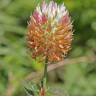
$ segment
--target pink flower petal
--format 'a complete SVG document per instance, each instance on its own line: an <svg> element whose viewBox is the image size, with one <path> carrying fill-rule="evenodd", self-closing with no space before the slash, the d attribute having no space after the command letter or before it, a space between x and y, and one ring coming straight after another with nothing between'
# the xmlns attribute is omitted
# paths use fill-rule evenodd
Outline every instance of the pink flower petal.
<svg viewBox="0 0 96 96"><path fill-rule="evenodd" d="M62 23L65 24L69 23L70 22L70 18L68 14L68 13L64 16L63 17L61 20Z"/></svg>
<svg viewBox="0 0 96 96"><path fill-rule="evenodd" d="M47 19L47 18L44 14L42 17L42 23L46 23Z"/></svg>
<svg viewBox="0 0 96 96"><path fill-rule="evenodd" d="M46 0L44 0L42 4L42 13L46 14L44 13L46 13L47 5L45 1Z"/></svg>
<svg viewBox="0 0 96 96"><path fill-rule="evenodd" d="M35 10L33 14L34 19L38 22L40 22L40 16L37 10Z"/></svg>

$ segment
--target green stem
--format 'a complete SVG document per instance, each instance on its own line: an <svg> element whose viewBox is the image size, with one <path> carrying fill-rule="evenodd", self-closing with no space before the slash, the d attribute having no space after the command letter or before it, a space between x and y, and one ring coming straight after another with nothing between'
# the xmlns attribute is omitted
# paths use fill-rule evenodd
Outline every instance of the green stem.
<svg viewBox="0 0 96 96"><path fill-rule="evenodd" d="M46 57L45 63L44 74L44 78L47 78L47 68L48 58Z"/></svg>
<svg viewBox="0 0 96 96"><path fill-rule="evenodd" d="M46 88L47 78L47 68L48 58L46 57L44 68L44 74L41 82L41 86L45 88Z"/></svg>

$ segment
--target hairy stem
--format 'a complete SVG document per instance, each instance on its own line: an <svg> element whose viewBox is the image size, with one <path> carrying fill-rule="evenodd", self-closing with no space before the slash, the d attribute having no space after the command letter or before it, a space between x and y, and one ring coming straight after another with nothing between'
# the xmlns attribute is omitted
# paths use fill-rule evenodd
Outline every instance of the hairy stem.
<svg viewBox="0 0 96 96"><path fill-rule="evenodd" d="M48 58L46 56L45 64L44 73L44 77L42 78L47 78L47 68Z"/></svg>
<svg viewBox="0 0 96 96"><path fill-rule="evenodd" d="M43 77L41 81L41 87L40 92L40 96L45 96L46 94L47 81L47 68L48 58L46 57L44 68L44 73Z"/></svg>

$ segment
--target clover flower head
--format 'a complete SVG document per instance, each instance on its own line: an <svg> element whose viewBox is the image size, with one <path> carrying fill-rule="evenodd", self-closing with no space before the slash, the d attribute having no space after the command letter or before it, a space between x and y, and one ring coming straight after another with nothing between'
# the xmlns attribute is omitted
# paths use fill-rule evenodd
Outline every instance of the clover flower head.
<svg viewBox="0 0 96 96"><path fill-rule="evenodd" d="M41 57L42 61L43 59L44 61L47 56L49 62L54 62L59 61L63 59L70 49L71 43L72 43L73 27L71 20L71 19L67 10L64 4L59 5L58 6L56 2L52 1L51 1L47 4L44 0L42 4L43 5L37 5L37 6L34 11L32 15L31 17L30 15L30 20L28 26L27 38L28 44L29 49L32 54L32 58Z"/></svg>

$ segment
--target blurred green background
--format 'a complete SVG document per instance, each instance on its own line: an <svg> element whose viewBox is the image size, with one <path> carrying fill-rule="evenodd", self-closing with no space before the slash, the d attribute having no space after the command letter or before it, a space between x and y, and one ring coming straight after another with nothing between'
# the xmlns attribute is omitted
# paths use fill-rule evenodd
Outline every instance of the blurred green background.
<svg viewBox="0 0 96 96"><path fill-rule="evenodd" d="M53 71L49 72L49 75L48 75L50 83L49 86L52 85L53 89L60 90L59 93L60 92L63 96L65 95L60 91L64 88L66 94L67 91L68 96L96 96L96 0L55 0L58 4L64 2L66 7L69 11L73 21L74 29L74 38L72 46L72 49L67 57L69 61L72 59L77 62L70 62L70 64L63 66L63 67ZM23 79L32 72L35 71L39 70L43 67L42 66L41 64L36 64L37 62L32 60L28 53L26 45L26 35L25 37L27 30L27 22L29 19L29 17L32 13L36 4L37 4L42 1L40 0L0 0L0 96L26 96L23 88L21 83ZM60 96L62 95L54 95L56 96ZM51 0L46 0L49 1Z"/></svg>

